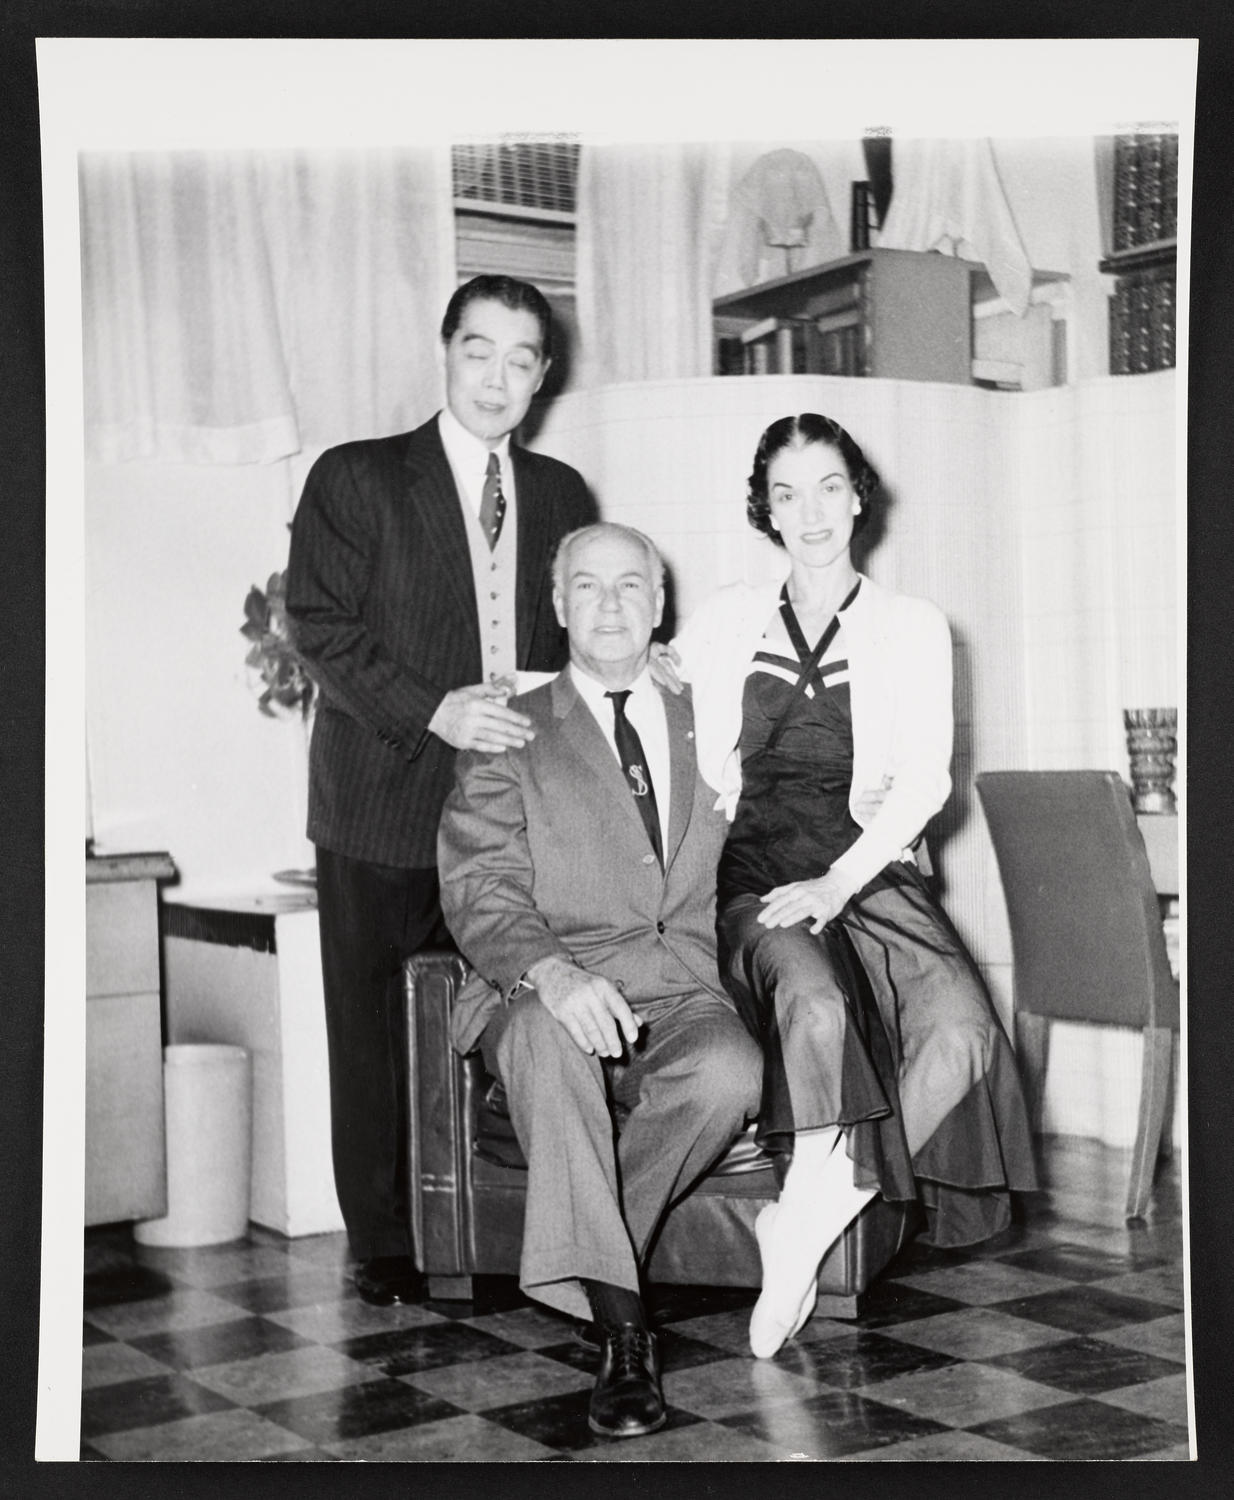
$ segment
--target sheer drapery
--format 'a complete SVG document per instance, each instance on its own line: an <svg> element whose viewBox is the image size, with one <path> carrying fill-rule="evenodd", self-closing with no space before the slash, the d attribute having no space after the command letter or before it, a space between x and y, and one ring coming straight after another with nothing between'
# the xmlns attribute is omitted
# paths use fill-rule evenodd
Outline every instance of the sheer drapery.
<svg viewBox="0 0 1234 1500"><path fill-rule="evenodd" d="M711 303L713 269L717 259L727 204L727 150L722 147L684 143L641 145L584 145L580 153L577 201L577 300L581 346L581 383L587 385L710 375L712 366Z"/></svg>
<svg viewBox="0 0 1234 1500"><path fill-rule="evenodd" d="M264 463L354 436L381 435L412 425L441 400L436 328L455 279L448 153L444 149L410 151L87 154L80 169L85 426L87 456L108 462L142 458L191 463Z"/></svg>
<svg viewBox="0 0 1234 1500"><path fill-rule="evenodd" d="M1019 316L1027 311L1032 282L1031 267L1001 182L990 141L984 137L964 140L896 139L893 146L893 195L878 238L881 247L920 251L937 251L984 263L998 292Z"/></svg>
<svg viewBox="0 0 1234 1500"><path fill-rule="evenodd" d="M580 155L577 207L577 302L582 351L582 384L695 377L712 374L712 298L738 288L843 255L849 246L832 205L846 205L852 179L863 174L859 142L584 145ZM801 235L786 237L782 214L783 184L758 183L758 168L794 156L816 181L800 197L792 215ZM786 255L785 238L798 240Z"/></svg>
<svg viewBox="0 0 1234 1500"><path fill-rule="evenodd" d="M274 289L262 220L255 158L149 154L82 158L80 176L85 424L88 456L106 460L154 457L187 462L245 462L269 460L294 451L300 445L278 324Z"/></svg>

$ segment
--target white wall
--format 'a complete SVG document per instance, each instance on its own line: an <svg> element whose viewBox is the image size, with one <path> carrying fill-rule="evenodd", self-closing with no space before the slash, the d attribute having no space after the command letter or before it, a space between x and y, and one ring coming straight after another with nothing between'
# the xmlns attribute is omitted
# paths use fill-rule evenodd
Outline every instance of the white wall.
<svg viewBox="0 0 1234 1500"><path fill-rule="evenodd" d="M839 417L865 441L894 498L885 538L868 564L875 577L936 599L951 617L956 644L956 793L939 822L949 903L958 925L973 944L1004 1013L1010 1006L1009 943L990 851L972 802L971 775L982 766L1103 764L1127 773L1119 716L1122 705L1177 702L1173 373L1109 380L1105 371L1107 279L1095 270L1102 251L1091 140L994 141L997 167L1032 264L1068 274L1072 387L1013 395L912 383L797 377L659 382L567 393L550 408L535 445L575 463L595 485L605 513L644 527L660 540L675 574L680 618L720 579L770 574L783 559L744 524L744 479L759 431L779 414L814 405ZM89 465L85 474L87 727L93 832L100 849L167 848L178 862L185 892L267 887L275 870L312 863L304 836L304 738L299 726L259 715L239 633L246 590L286 564L287 525L312 456L309 452L280 465L221 468L147 464ZM860 166L847 156L827 180L838 218L845 220L844 180Z"/></svg>
<svg viewBox="0 0 1234 1500"><path fill-rule="evenodd" d="M884 538L867 563L873 577L937 600L950 619L956 644L956 790L936 829L950 910L981 964L1004 1018L1010 1015L1010 948L996 868L970 786L978 769L1099 765L1127 774L1121 707L1178 702L1173 374L1164 373L1009 395L919 382L857 381L800 376L648 383L563 395L548 412L535 444L575 464L593 481L604 513L648 530L662 544L674 578L679 619L720 581L777 573L784 559L744 521L744 483L759 432L789 410L822 409L852 428L882 472L891 500ZM249 587L286 563L287 528L309 455L295 463L222 469L149 464L95 465L87 470L87 718L95 837L101 849L166 848L178 862L185 893L269 887L274 870L312 863L304 837L305 747L300 725L263 718L244 664L243 601ZM1057 1048L1046 1114L1058 1127L1091 1134L1092 1092L1075 1079L1122 1079L1107 1134L1121 1140L1134 1120L1134 1042L1085 1031Z"/></svg>
<svg viewBox="0 0 1234 1500"><path fill-rule="evenodd" d="M246 593L286 564L291 496L289 465L214 467L130 463L87 466L85 507L87 735L95 837L99 850L158 848L171 852L187 891L267 885L274 870L311 864L311 848L304 842L305 738L302 725L263 717L244 660L248 644L240 634Z"/></svg>
<svg viewBox="0 0 1234 1500"><path fill-rule="evenodd" d="M1044 768L1107 767L1130 776L1121 712L1125 707L1178 705L1180 692L1177 569L1181 499L1175 491L1175 373L1093 380L1074 392L1045 392L1024 398L1027 428L1017 456L1020 581L1025 638L1027 766ZM1060 1023L1054 1027L1044 1109L1045 1128L1130 1145L1134 1137L1143 1038L1127 1030ZM1009 938L1002 936L997 957L1000 984L1010 984ZM997 880L990 887L991 927L1004 920ZM1172 1129L1175 1142L1182 1136L1181 1098L1176 1094Z"/></svg>
<svg viewBox="0 0 1234 1500"><path fill-rule="evenodd" d="M167 846L178 859L187 888L246 885L310 860L303 827L303 747L297 727L263 719L246 679L239 629L244 593L286 562L288 520L312 453L279 465L229 468L144 464L88 465L86 475L88 740L93 832L100 847ZM759 429L794 403L775 379L754 390L739 379L710 390L703 409L684 411L676 397L661 401L658 384L605 391L601 433L589 392L572 392L552 410L537 444L578 462L611 509L648 526L692 563L681 570L681 610L721 571L777 567L779 559L743 525L740 488ZM873 381L830 398L864 434L892 486L916 498L898 511L874 566L893 583L901 572L951 610L959 636L958 664L966 670L967 626L975 608L986 631L997 631L1001 660L1017 659L1021 619L1009 611L992 623L979 595L1002 598L1019 583L1007 573L1004 553L993 572L973 497L1002 491L981 478L1002 408L976 400L930 435L901 448L899 411L920 413L928 429L932 388L918 385L888 406ZM1073 277L1073 368L1086 375L1105 370L1105 281L1095 271L1101 248L1091 140L994 141L999 173L1032 263ZM847 183L864 166L854 142L819 142L817 150L838 221L847 227ZM1009 688L1002 715L986 717L979 730L992 754L1023 694ZM966 522L953 536L921 518L958 503ZM939 568L939 553L966 547L972 570ZM973 733L967 699L960 697L962 763ZM1037 622L1042 650L1053 626Z"/></svg>
<svg viewBox="0 0 1234 1500"><path fill-rule="evenodd" d="M1012 1016L1010 941L997 867L972 786L977 771L998 768L1107 767L1128 775L1122 707L1178 703L1175 550L1178 518L1173 467L1176 382L1173 373L1101 379L1038 393L1011 394L926 383L796 376L638 383L563 396L549 412L536 444L577 465L593 481L604 515L646 529L662 547L673 578L679 620L719 583L783 572L783 554L747 527L743 487L759 434L770 421L791 411L818 409L852 430L881 472L890 500L884 535L866 569L881 582L934 599L949 616L954 642L956 734L953 795L933 831L949 912L974 951L1006 1025ZM1059 1027L1046 1094L1046 1128L1131 1144L1135 1121L1139 1039L1102 1028Z"/></svg>

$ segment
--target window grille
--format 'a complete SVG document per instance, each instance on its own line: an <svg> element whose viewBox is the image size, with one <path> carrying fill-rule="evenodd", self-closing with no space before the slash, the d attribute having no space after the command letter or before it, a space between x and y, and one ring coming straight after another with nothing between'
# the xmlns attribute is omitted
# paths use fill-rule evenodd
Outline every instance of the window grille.
<svg viewBox="0 0 1234 1500"><path fill-rule="evenodd" d="M573 139L507 140L496 142L457 144L452 147L453 187L456 208L572 222L575 212L579 143Z"/></svg>

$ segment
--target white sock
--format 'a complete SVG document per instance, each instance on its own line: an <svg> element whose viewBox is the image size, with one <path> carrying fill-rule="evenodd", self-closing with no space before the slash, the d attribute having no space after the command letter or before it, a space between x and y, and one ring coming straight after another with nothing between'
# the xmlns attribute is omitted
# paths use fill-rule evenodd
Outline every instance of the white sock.
<svg viewBox="0 0 1234 1500"><path fill-rule="evenodd" d="M763 1210L756 1225L763 1268L763 1289L750 1318L751 1351L759 1358L769 1358L801 1328L813 1309L818 1269L826 1253L865 1204L874 1196L874 1190L856 1188L842 1132L834 1129L798 1133L793 1157L778 1203Z"/></svg>

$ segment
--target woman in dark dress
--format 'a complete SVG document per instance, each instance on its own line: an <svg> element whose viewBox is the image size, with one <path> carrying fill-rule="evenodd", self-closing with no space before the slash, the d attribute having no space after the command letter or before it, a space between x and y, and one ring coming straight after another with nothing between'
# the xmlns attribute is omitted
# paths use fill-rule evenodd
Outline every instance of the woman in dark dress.
<svg viewBox="0 0 1234 1500"><path fill-rule="evenodd" d="M786 1164L779 1198L757 1221L764 1284L749 1327L752 1351L767 1358L798 1331L813 1310L818 1266L832 1244L872 1196L924 1204L931 1244L968 1245L999 1231L1010 1221L1010 1192L1035 1188L1031 1138L1012 1051L972 960L917 869L910 849L950 793L951 655L947 621L933 604L888 590L856 572L849 553L852 536L865 519L879 479L848 432L824 416L805 414L776 421L761 438L749 484L748 519L787 552L791 572L783 585L733 585L703 604L674 643L683 679L692 682L700 769L725 800L732 822L717 881L721 973L741 1013L764 1047L766 1069L758 1138Z"/></svg>

